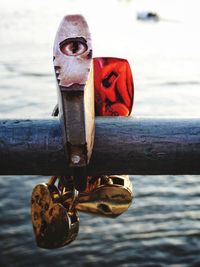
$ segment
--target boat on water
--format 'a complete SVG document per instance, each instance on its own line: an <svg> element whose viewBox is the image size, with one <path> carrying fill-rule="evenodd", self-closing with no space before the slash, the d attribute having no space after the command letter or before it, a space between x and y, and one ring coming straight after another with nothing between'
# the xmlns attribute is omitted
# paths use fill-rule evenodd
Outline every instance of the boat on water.
<svg viewBox="0 0 200 267"><path fill-rule="evenodd" d="M137 20L145 21L149 21L158 22L160 19L159 15L155 12L149 12L151 11L144 12L144 11L142 12L138 12L137 15Z"/></svg>

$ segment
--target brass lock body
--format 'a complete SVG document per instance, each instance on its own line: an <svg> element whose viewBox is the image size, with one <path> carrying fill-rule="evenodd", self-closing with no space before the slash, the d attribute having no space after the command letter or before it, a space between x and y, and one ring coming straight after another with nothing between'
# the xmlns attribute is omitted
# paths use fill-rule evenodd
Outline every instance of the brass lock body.
<svg viewBox="0 0 200 267"><path fill-rule="evenodd" d="M51 184L38 184L34 189L32 193L31 202L31 208L32 222L37 244L40 248L52 249L61 247L66 245L72 242L76 237L78 233L79 229L79 220L78 215L75 209L69 211L68 207L63 205L60 201L60 194L56 186Z"/></svg>
<svg viewBox="0 0 200 267"><path fill-rule="evenodd" d="M103 216L107 217L114 218L122 214L128 209L131 204L133 197L132 183L131 182L128 175L114 175L110 176L92 177L87 177L87 187L85 191L80 193L78 201L76 205L76 209L82 212L95 214L99 216ZM65 200L64 201L66 204L70 199L70 192L66 192L64 196Z"/></svg>

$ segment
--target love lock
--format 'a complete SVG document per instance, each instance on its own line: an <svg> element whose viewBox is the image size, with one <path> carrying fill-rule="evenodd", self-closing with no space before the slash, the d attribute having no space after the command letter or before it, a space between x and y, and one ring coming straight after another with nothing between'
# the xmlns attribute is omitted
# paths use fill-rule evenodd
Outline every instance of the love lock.
<svg viewBox="0 0 200 267"><path fill-rule="evenodd" d="M95 213L95 214L113 218L118 216L125 212L129 207L133 199L132 184L130 180L128 175L115 175L111 176L103 176L99 178L95 181L94 177L89 181L88 190L80 195L78 204L76 206L77 210L84 212Z"/></svg>
<svg viewBox="0 0 200 267"><path fill-rule="evenodd" d="M80 15L70 15L64 17L58 29L55 39L53 51L53 61L57 82L58 104L53 114L59 116L62 131L63 141L68 160L66 162L73 170L74 184L76 189L80 191L84 190L86 185L86 175L83 175L91 157L94 140L94 89L93 72L92 49L91 38L88 26L84 18Z"/></svg>
<svg viewBox="0 0 200 267"><path fill-rule="evenodd" d="M130 180L128 175L113 175L111 176L91 177L87 177L87 187L85 191L80 193L78 201L76 205L76 209L82 212L88 213L92 213L97 215L102 216L113 218L117 217L123 213L128 209L131 204L133 197L132 184ZM70 200L70 192L66 188L66 192L63 196L63 202L68 203Z"/></svg>
<svg viewBox="0 0 200 267"><path fill-rule="evenodd" d="M72 205L65 206L60 202L61 198L61 194L55 185L56 177L51 177L48 183L38 184L34 189L32 193L31 202L31 208L32 222L37 244L40 248L46 248L50 249L57 248L64 246L72 242L76 237L78 233L79 229L79 220L78 215L76 211Z"/></svg>

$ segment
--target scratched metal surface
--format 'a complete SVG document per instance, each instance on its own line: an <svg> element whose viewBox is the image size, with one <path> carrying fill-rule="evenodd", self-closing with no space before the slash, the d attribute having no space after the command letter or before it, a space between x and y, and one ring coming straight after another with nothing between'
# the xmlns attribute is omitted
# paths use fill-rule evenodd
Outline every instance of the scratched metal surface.
<svg viewBox="0 0 200 267"><path fill-rule="evenodd" d="M0 118L10 118L49 117L56 101L56 92L52 61L52 45L57 27L63 15L73 13L83 13L91 26L96 56L119 56L128 58L133 69L136 90L135 99L135 116L188 117L200 117L200 110L199 106L200 96L199 86L200 82L200 60L198 32L198 0L186 1L177 0L173 1L173 8L168 2L158 1L120 1L114 0L97 2L88 0L60 1L59 5L54 1L0 0L0 54ZM47 177L37 176L10 176L6 177L0 176L0 266L94 266L200 266L200 176L141 176L131 177L134 183L135 193L135 201L127 213L114 220L80 214L80 232L76 241L69 246L58 250L48 251L37 248L34 240L31 223L29 206L31 192L34 185L40 182L46 181ZM140 23L135 20L136 10L155 9L164 18L169 20L156 23Z"/></svg>

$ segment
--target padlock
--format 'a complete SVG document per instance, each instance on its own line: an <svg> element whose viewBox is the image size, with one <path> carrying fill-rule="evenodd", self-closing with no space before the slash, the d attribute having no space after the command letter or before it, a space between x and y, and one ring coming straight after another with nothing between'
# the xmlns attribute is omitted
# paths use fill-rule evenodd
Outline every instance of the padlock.
<svg viewBox="0 0 200 267"><path fill-rule="evenodd" d="M96 214L96 215L114 218L120 215L126 211L132 203L133 195L132 184L130 180L128 175L114 175L110 176L92 177L87 177L87 187L85 191L80 193L78 201L76 205L76 209L82 212ZM70 192L66 188L66 192L63 196L63 201L66 203L70 201Z"/></svg>
<svg viewBox="0 0 200 267"><path fill-rule="evenodd" d="M86 184L86 168L89 163L92 153L94 141L95 124L94 121L94 87L93 76L92 43L90 32L86 21L82 15L68 15L63 18L58 29L55 39L53 50L53 59L56 79L57 81L58 108L54 110L53 114L59 116L60 125L61 127L63 144L67 157L68 164L73 172L74 182L74 187L80 191L84 191Z"/></svg>
<svg viewBox="0 0 200 267"><path fill-rule="evenodd" d="M65 205L61 203L61 194L55 185L56 177L51 177L50 181L47 183L38 184L34 189L32 193L31 202L31 208L32 222L37 244L39 247L49 249L58 248L66 245L72 242L76 237L78 233L79 227L79 218L76 210L71 204Z"/></svg>

